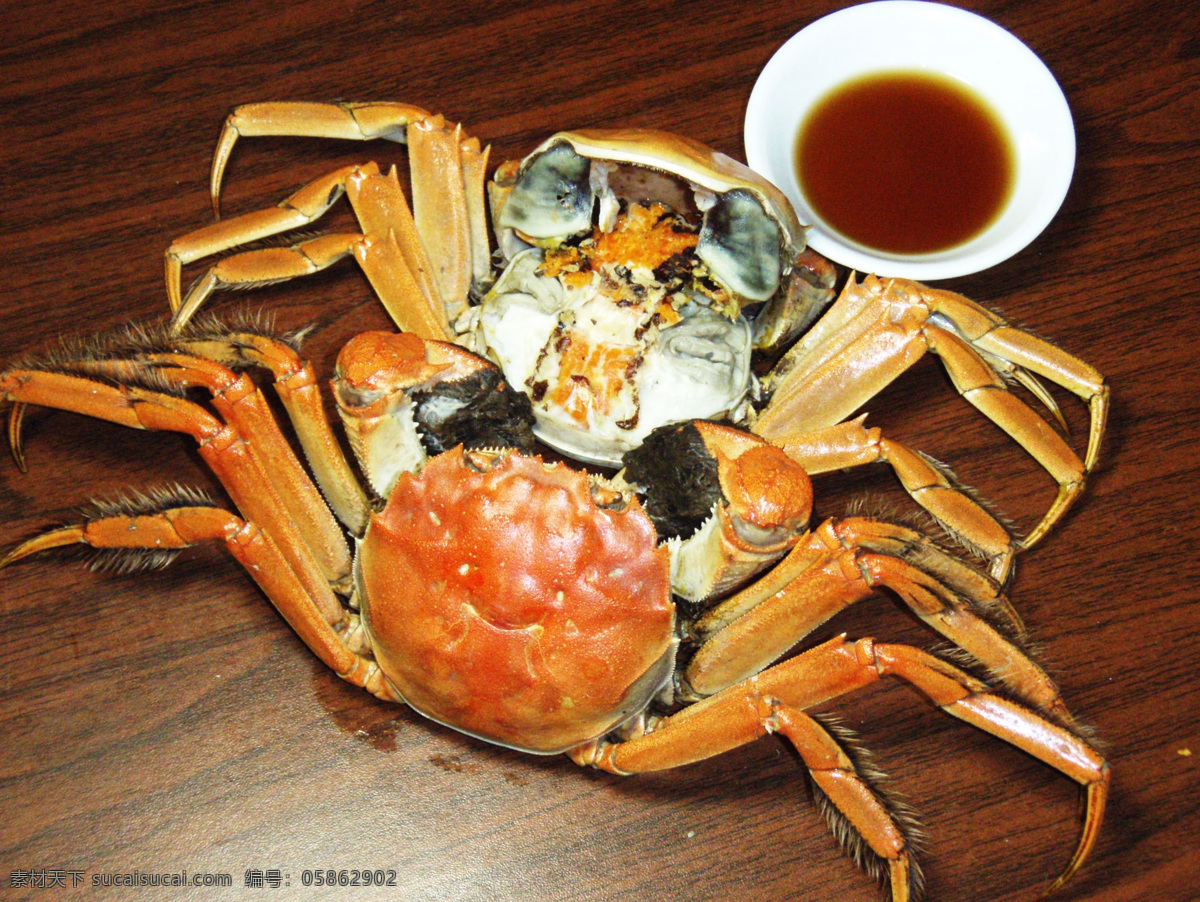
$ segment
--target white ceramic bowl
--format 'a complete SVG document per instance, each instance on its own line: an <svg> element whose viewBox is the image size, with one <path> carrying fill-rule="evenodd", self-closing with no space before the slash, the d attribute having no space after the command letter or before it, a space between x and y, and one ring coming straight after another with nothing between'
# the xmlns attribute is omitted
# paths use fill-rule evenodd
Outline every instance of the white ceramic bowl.
<svg viewBox="0 0 1200 902"><path fill-rule="evenodd" d="M960 276L990 267L1020 251L1046 227L1063 203L1075 166L1075 133L1067 101L1049 69L1025 44L1003 28L973 13L955 7L916 0L878 0L840 10L811 23L782 46L764 68L752 92L745 119L745 146L749 165L777 185L792 202L801 221L812 225L808 245L833 260L862 272L927 280ZM988 228L964 244L935 253L907 255L881 253L846 240L823 225L804 199L795 170L795 145L800 124L815 102L841 84L864 75L898 70L936 73L960 81L990 105L1009 131L1015 158L1015 181L1008 203Z"/></svg>

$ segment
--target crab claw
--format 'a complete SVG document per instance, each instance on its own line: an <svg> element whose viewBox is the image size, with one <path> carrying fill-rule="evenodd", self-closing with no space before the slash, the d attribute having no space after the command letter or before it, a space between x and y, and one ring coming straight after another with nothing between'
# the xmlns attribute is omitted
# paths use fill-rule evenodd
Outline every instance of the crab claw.
<svg viewBox="0 0 1200 902"><path fill-rule="evenodd" d="M692 601L706 601L745 581L782 557L795 543L811 518L812 488L807 472L780 449L742 431L702 420L661 428L652 433L640 448L626 455L623 477L645 497L645 508L662 536L677 544L673 574L673 591Z"/></svg>
<svg viewBox="0 0 1200 902"><path fill-rule="evenodd" d="M424 340L410 333L367 332L353 338L340 352L334 382L335 398L354 452L376 493L385 498L402 472L419 470L428 454L436 454L460 444L470 447L502 446L533 450L532 411L528 398L508 387L497 367L453 344Z"/></svg>

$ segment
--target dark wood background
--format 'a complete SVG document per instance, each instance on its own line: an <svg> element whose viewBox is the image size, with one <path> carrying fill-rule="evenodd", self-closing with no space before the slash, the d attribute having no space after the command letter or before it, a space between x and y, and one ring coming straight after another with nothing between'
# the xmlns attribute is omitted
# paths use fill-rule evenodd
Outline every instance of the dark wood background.
<svg viewBox="0 0 1200 902"><path fill-rule="evenodd" d="M222 549L203 548L161 574L120 579L55 561L27 561L0 574L0 898L348 898L369 894L301 888L302 869L396 869L403 900L875 900L882 895L844 859L825 832L795 758L772 740L677 771L627 780L486 746L345 686L313 659ZM521 155L547 134L566 127L636 125L676 130L741 158L742 113L758 71L789 35L839 4L817 0L786 3L448 0L435 4L326 0L242 3L47 0L0 10L0 362L56 339L163 314L162 252L171 239L208 221L207 168L220 120L234 103L264 99L397 99L443 111L492 144L494 161ZM1070 704L1106 739L1115 774L1109 817L1093 859L1060 898L1109 902L1200 898L1200 701L1195 690L1197 611L1197 280L1200 274L1200 29L1189 3L1124 0L982 0L966 5L1008 27L1043 57L1063 85L1078 127L1078 170L1061 214L1028 249L990 271L946 283L1082 356L1110 377L1114 401L1103 461L1080 504L1045 543L1022 559L1013 592ZM837 705L925 819L929 897L940 902L1031 900L1064 864L1077 835L1076 787L1032 759L942 715L905 686L888 684ZM26 437L30 473L0 460L0 548L66 519L88 498L175 481L216 489L187 441L45 412L30 416ZM927 360L870 407L875 425L945 460L1026 528L1049 502L1054 487L1033 463L954 394L936 361ZM307 350L325 370L350 334L388 324L353 265L241 298L275 311L284 325L318 324ZM404 158L397 147L261 139L240 145L227 175L226 212L269 206L302 182L346 161ZM34 869L81 872L231 872L235 886L217 890L14 889L9 875ZM884 596L841 618L836 630L927 644L929 636ZM835 513L864 492L905 507L886 471L821 480L821 512ZM249 869L280 869L292 889L246 889L242 876ZM1064 397L1077 442L1086 426L1081 406Z"/></svg>

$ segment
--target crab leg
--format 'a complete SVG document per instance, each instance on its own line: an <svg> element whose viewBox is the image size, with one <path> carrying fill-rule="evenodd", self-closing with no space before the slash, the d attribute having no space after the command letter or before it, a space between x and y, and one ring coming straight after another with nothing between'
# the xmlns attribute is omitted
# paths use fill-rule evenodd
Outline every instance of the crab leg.
<svg viewBox="0 0 1200 902"><path fill-rule="evenodd" d="M996 696L987 685L920 649L862 639L852 643L842 635L662 720L652 731L624 742L599 740L571 751L574 761L616 773L629 774L671 768L712 757L776 731L792 741L808 767L823 772L817 785L838 783L842 789L829 795L876 853L888 861L890 874L904 876L905 866L897 861L906 853L871 802L863 776L846 767L826 741L795 715L875 683L883 676L896 676L911 684L943 710L1031 754L1083 786L1085 803L1083 829L1073 856L1051 889L1058 888L1073 876L1095 845L1106 802L1110 777L1108 763L1080 737L1017 704ZM892 886L892 902L909 898L906 881Z"/></svg>
<svg viewBox="0 0 1200 902"><path fill-rule="evenodd" d="M383 176L374 163L363 166L347 184L347 196L364 232L364 239L355 252L355 257L393 320L404 331L411 331L424 338L445 339L451 335L451 311L446 302L452 297L442 291L424 238L405 197L394 166ZM417 297L425 299L419 306L412 301ZM461 303L465 306L466 292L464 288ZM456 298L455 316L459 305Z"/></svg>
<svg viewBox="0 0 1200 902"><path fill-rule="evenodd" d="M352 233L320 236L283 247L273 247L243 252L226 258L211 267L190 287L178 306L174 306L179 283L172 282L172 300L175 327L180 328L188 322L214 291L260 286L316 273L353 254L364 236ZM235 225L237 220L225 220L221 225Z"/></svg>
<svg viewBox="0 0 1200 902"><path fill-rule="evenodd" d="M926 299L934 313L946 317L975 350L994 356L1021 369L1035 373L1060 385L1080 398L1088 405L1090 418L1088 446L1084 458L1084 471L1090 471L1096 465L1106 424L1110 391L1102 374L1091 366L1044 340L1008 325L1002 318L966 298L951 292L925 288Z"/></svg>
<svg viewBox="0 0 1200 902"><path fill-rule="evenodd" d="M1070 447L1046 421L1008 391L1003 381L967 342L948 331L931 327L927 331L930 349L941 357L955 387L963 397L1005 431L1038 461L1054 478L1060 487L1050 508L1035 527L1021 542L1023 548L1032 547L1057 523L1083 491L1087 468ZM1089 454L1095 459L1100 438L1094 437L1089 446Z"/></svg>
<svg viewBox="0 0 1200 902"><path fill-rule="evenodd" d="M887 555L908 563L937 580L947 591L970 599L973 604L1004 619L1015 634L1024 637L1024 626L1018 614L998 588L998 583L940 547L927 536L911 528L868 518L848 517L838 520L828 520L798 543L783 563L707 612L693 627L708 636L727 626L762 602L784 591L807 568L830 552L839 550L864 551Z"/></svg>
<svg viewBox="0 0 1200 902"><path fill-rule="evenodd" d="M921 897L923 878L913 852L919 836L916 826L882 791L878 783L879 776L854 761L847 748L814 718L798 710L782 708L774 712L773 730L787 739L796 750L812 778L814 794L832 832L847 846L847 828L861 836L877 859L887 863L886 883L891 889L893 902L904 902ZM872 871L872 863L864 851L851 852L858 865Z"/></svg>
<svg viewBox="0 0 1200 902"><path fill-rule="evenodd" d="M197 441L200 455L227 490L243 516L267 530L308 594L329 622L337 622L342 608L328 580L313 558L306 543L248 445L246 438L198 405L187 400L133 386L107 384L77 376L40 370L13 370L0 374L0 397L14 402L43 406L74 412L135 428L171 431L187 434Z"/></svg>
<svg viewBox="0 0 1200 902"><path fill-rule="evenodd" d="M925 455L884 437L880 429L864 427L865 414L856 419L815 431L781 436L774 441L812 475L878 462L889 464L910 496L958 539L990 561L990 574L1002 585L1010 574L1016 548L1012 538L1004 527L981 505L953 483L943 467Z"/></svg>
<svg viewBox="0 0 1200 902"><path fill-rule="evenodd" d="M827 319L846 320L841 330L809 349L808 336L790 350L769 378L774 389L770 402L752 426L755 432L771 441L785 434L817 430L843 421L925 355L927 347L922 328L929 313L918 305L893 305L870 296L851 309L839 299L815 329L824 334Z"/></svg>
<svg viewBox="0 0 1200 902"><path fill-rule="evenodd" d="M1056 684L1025 653L970 609L972 598L955 590L971 588L961 583L953 589L947 582L958 582L959 573L941 579L896 556L872 550L872 545L888 549L904 543L918 544L916 533L905 536L898 528L868 520L827 521L795 547L771 575L712 609L694 624L693 633L703 641L683 674L687 685L700 696L710 695L749 677L782 656L790 648L845 607L870 597L875 587L889 587L922 621L983 663L1029 704L1063 719L1069 718ZM997 599L993 586L976 586L989 593L974 606L983 608Z"/></svg>
<svg viewBox="0 0 1200 902"><path fill-rule="evenodd" d="M219 199L223 174L236 142L242 136L280 136L317 137L350 140L366 140L381 139L404 142L408 124L429 117L429 112L412 105L384 102L346 103L282 102L247 103L234 108L227 117L214 153L210 183L210 189L214 213L219 219Z"/></svg>
<svg viewBox="0 0 1200 902"><path fill-rule="evenodd" d="M247 213L227 221L218 221L175 240L165 253L165 271L167 292L171 310L176 313L182 305L180 285L182 266L241 245L261 240L310 224L323 215L344 192L346 180L358 167L347 166L314 180L283 200L277 207Z"/></svg>
<svg viewBox="0 0 1200 902"><path fill-rule="evenodd" d="M905 312L902 308L893 313L878 291L872 291L858 285L852 272L845 288L826 312L806 334L792 346L767 377L766 384L772 391L771 401L758 420L754 430L765 437L779 425L781 429L791 431L819 428L845 419L855 408L847 407L845 411L810 411L808 415L817 418L813 423L804 423L797 418L805 415L802 405L789 403L791 394L805 390L809 381L824 368L835 374L839 372L856 377L853 382L841 386L842 392L859 386L854 383L868 382L866 394L860 403L904 370L901 366L883 379L862 380L861 376L867 366L877 366L880 353L864 354L863 350L847 351L851 346L882 324L894 325ZM858 368L847 370L844 363L859 360ZM924 348L918 348L913 363L924 352ZM863 286L874 288L875 282L864 281ZM902 329L901 346L906 343ZM888 349L881 355L886 359Z"/></svg>
<svg viewBox="0 0 1200 902"><path fill-rule="evenodd" d="M849 742L854 738L844 729L832 727L793 707L785 707L773 698L745 699L756 707L757 725L743 710L741 723L730 725L724 711L710 717L714 731L731 728L746 738L734 745L744 744L772 732L785 737L795 748L812 779L812 791L831 832L859 866L891 888L892 902L909 902L920 898L924 881L914 852L920 841L920 829L911 813L902 805L889 798L882 789L883 776ZM682 734L673 737L668 732L681 726L675 718L649 724L652 730L613 750L613 759L634 743L659 737L661 742L670 742L681 755L687 753L683 743L695 740ZM568 752L579 763L619 773L641 772L636 761L632 771L617 770L603 759L603 743ZM704 726L698 722L688 725L694 729ZM638 751L631 750L630 757L637 757ZM697 741L710 742L710 736ZM668 749L654 750L661 755Z"/></svg>
<svg viewBox="0 0 1200 902"><path fill-rule="evenodd" d="M313 367L286 343L262 334L246 331L204 333L193 329L175 342L179 347L191 354L233 366L248 364L267 368L274 378L274 387L285 408L319 486L332 511L342 523L356 535L363 535L371 509L370 503L331 428Z"/></svg>
<svg viewBox="0 0 1200 902"><path fill-rule="evenodd" d="M1108 390L1102 376L1087 364L1051 345L1007 325L1003 319L960 296L899 279L885 281L869 277L859 284L852 278L828 313L784 358L768 380L775 390L770 403L753 427L757 433L771 440L825 428L845 419L930 350L939 356L959 392L1022 446L1057 482L1060 489L1053 504L1020 546L1027 548L1039 541L1065 513L1082 490L1084 478L1097 461L1108 410ZM1008 391L1003 373L1030 387L1037 398L1049 401L1051 413L1059 420L1062 416L1032 373L1048 379L1075 393L1088 404L1091 419L1087 450L1084 460L1031 408Z"/></svg>
<svg viewBox="0 0 1200 902"><path fill-rule="evenodd" d="M488 149L481 149L477 139L464 137L461 127L414 106L394 103L352 103L336 104L279 102L248 104L235 108L227 119L214 154L211 183L214 212L219 217L219 196L224 170L239 136L304 136L361 140L384 139L408 142L416 229L433 263L433 273L453 319L465 308L467 296L473 285L477 290L490 276L491 261L484 200Z"/></svg>
<svg viewBox="0 0 1200 902"><path fill-rule="evenodd" d="M221 541L257 583L302 641L326 664L342 678L390 702L399 700L373 660L361 653L365 648L358 616L339 607L331 608L314 599L267 531L219 507L190 503L180 506L151 501L140 508L130 501L128 513L98 517L42 534L22 544L0 560L0 569L33 554L80 543L95 549L122 552L152 551L156 554L174 551L209 541Z"/></svg>
<svg viewBox="0 0 1200 902"><path fill-rule="evenodd" d="M400 328L431 338L447 338L451 334L446 308L432 275L432 268L394 170L382 177L375 163L342 168L300 189L276 207L217 222L175 240L164 255L168 298L174 314L173 329L180 330L216 288L259 286L317 272L352 254L358 261L381 300ZM346 192L364 233L324 236L287 247L246 251L227 258L212 267L181 297L181 267L200 259L310 224L323 215L342 194Z"/></svg>
<svg viewBox="0 0 1200 902"><path fill-rule="evenodd" d="M428 251L442 296L451 305L447 313L452 321L465 309L478 259L482 256L485 277L490 266L485 224L482 233L477 225L473 231L468 213L475 212L480 223L485 223L482 201L488 151L480 151L478 139L463 139L460 125L451 127L440 115L416 122L409 129L410 164L413 171L413 219ZM481 249L473 249L472 238L482 234L485 243ZM467 192L478 193L478 202L468 203Z"/></svg>

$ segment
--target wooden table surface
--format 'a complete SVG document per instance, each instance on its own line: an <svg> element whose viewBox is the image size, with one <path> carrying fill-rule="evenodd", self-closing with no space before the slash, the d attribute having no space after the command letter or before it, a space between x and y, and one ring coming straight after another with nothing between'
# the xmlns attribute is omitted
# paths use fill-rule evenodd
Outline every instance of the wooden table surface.
<svg viewBox="0 0 1200 902"><path fill-rule="evenodd" d="M121 578L53 559L26 561L0 572L0 899L355 898L374 891L302 887L304 869L396 870L398 887L384 895L409 900L875 900L883 895L842 856L824 829L795 756L772 738L679 771L626 779L484 745L344 685L309 654L223 549L192 550L165 572ZM742 157L742 114L758 71L789 36L837 3L578 1L518 4L465 0L430 5L343 0L45 3L3 6L0 63L0 362L57 339L163 314L162 252L172 238L208 222L207 171L219 123L232 104L259 99L396 99L443 111L492 144L494 161L520 156L548 133L567 127L636 125L672 129ZM1200 899L1200 700L1195 685L1198 400L1196 288L1200 262L1200 27L1183 0L985 0L964 4L1012 30L1044 59L1060 81L1074 114L1079 146L1075 177L1061 213L1030 247L987 272L945 282L1088 360L1110 379L1114 402L1102 461L1081 501L1049 539L1022 558L1012 591L1071 707L1098 730L1115 770L1109 815L1093 858L1060 898L1104 902ZM929 898L943 902L1032 900L1067 860L1078 826L1076 786L1030 757L941 714L910 688L890 682L832 706L872 749L926 825ZM43 411L27 418L28 474L0 460L0 548L66 520L88 499L178 481L222 494L186 440ZM1028 457L954 394L940 365L928 358L870 406L872 423L944 460L1026 529L1048 505L1054 485ZM357 269L346 264L309 280L220 301L260 304L288 327L317 324L306 350L325 372L349 335L388 323ZM269 206L299 184L348 161L405 159L397 146L268 139L242 142L227 175L226 212ZM932 638L890 598L877 597L825 629L928 646ZM887 471L820 479L820 511L835 514L861 493L907 507ZM231 873L229 889L110 889L91 885L104 874ZM1076 444L1087 434L1084 408L1062 395ZM66 887L19 888L20 874L62 879ZM290 889L245 885L252 870L290 882Z"/></svg>

